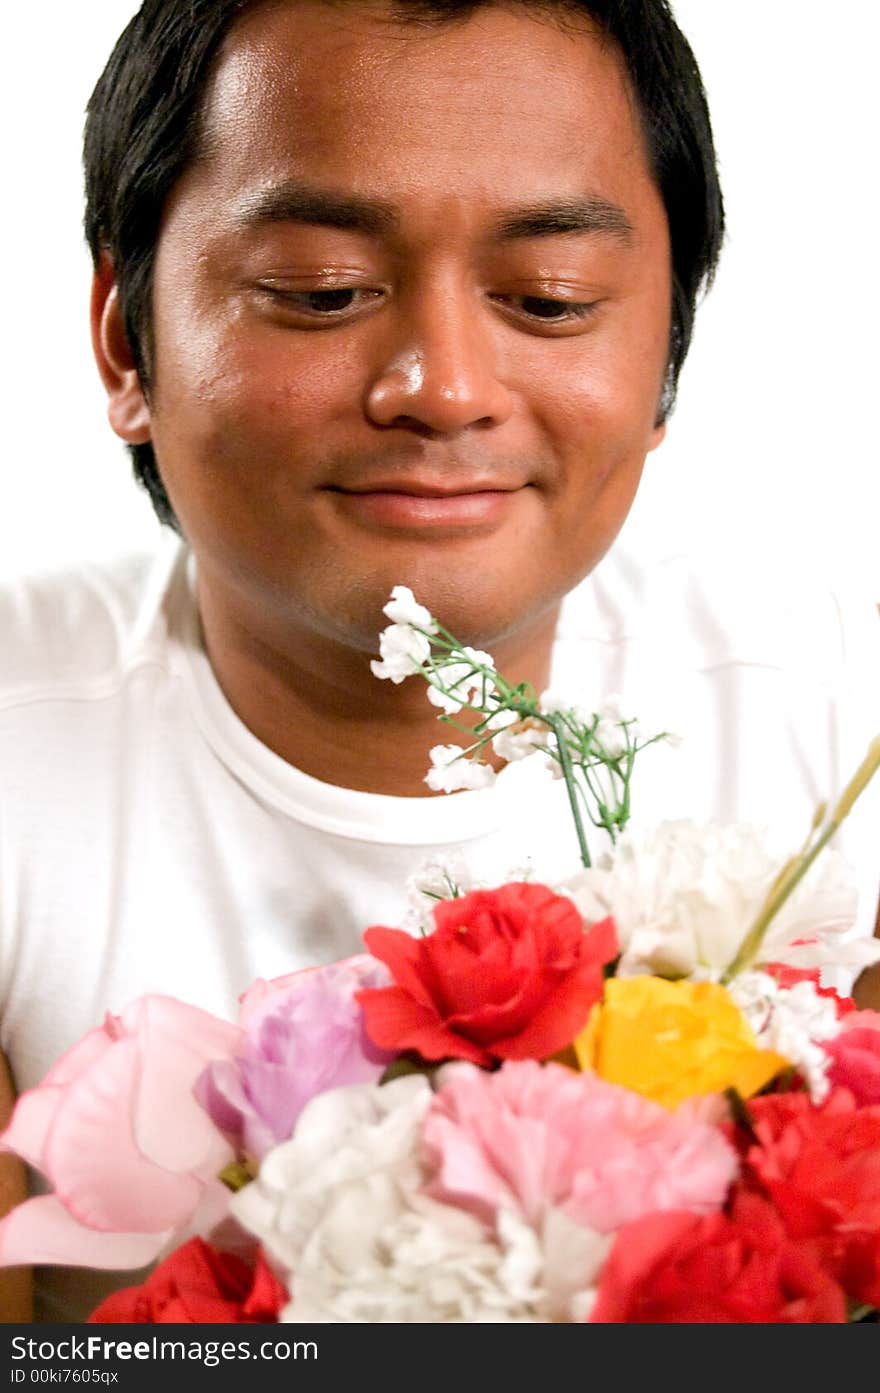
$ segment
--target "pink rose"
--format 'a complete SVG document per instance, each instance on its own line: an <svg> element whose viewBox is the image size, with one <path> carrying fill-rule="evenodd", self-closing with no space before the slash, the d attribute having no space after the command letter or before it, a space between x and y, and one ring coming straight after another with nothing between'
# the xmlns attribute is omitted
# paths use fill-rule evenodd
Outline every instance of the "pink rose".
<svg viewBox="0 0 880 1393"><path fill-rule="evenodd" d="M234 1154L192 1094L194 1082L209 1061L231 1057L240 1040L240 1029L172 998L147 995L85 1036L57 1062L40 1085L21 1096L0 1144L46 1175L55 1191L18 1204L0 1224L0 1266L45 1263L112 1269L138 1268L152 1261L170 1242L195 1231L207 1232L225 1216L231 1194L216 1177Z"/></svg>

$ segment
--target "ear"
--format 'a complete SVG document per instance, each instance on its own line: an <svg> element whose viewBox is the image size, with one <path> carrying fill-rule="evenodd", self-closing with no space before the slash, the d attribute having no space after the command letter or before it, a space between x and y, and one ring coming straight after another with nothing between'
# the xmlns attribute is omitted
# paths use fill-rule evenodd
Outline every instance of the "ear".
<svg viewBox="0 0 880 1393"><path fill-rule="evenodd" d="M648 452L655 450L661 445L665 438L667 427L665 422L654 427L649 441Z"/></svg>
<svg viewBox="0 0 880 1393"><path fill-rule="evenodd" d="M113 431L129 445L146 444L151 437L149 408L140 383L124 327L113 265L108 253L102 253L100 264L93 278L90 311L92 346L99 372L108 395L108 418Z"/></svg>

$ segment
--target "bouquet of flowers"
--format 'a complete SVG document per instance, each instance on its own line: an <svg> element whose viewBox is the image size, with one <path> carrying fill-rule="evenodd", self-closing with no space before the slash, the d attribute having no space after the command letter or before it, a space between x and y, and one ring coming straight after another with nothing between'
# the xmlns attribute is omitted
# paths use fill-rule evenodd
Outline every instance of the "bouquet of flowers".
<svg viewBox="0 0 880 1393"><path fill-rule="evenodd" d="M816 861L880 763L880 737L834 809L819 809L803 849L776 867L753 828L664 824L637 838L627 828L634 760L651 743L619 709L595 713L503 679L490 655L462 646L402 587L395 588L374 674L397 683L420 673L442 720L468 731L467 742L433 749L428 785L446 792L491 782L496 761L540 757L565 784L583 863L565 884L550 887L521 878L497 887L463 885L447 867L423 884L419 932L373 925L357 957L249 987L233 1023L166 996L141 998L83 1038L18 1105L1 1143L43 1173L53 1190L23 1202L0 1223L0 1264L63 1263L122 1270L157 1263L144 1285L114 1293L91 1317L100 1322L840 1322L875 1319L880 1302L880 1013L858 1010L819 979L824 966L846 963L854 971L880 958L880 944L847 939L853 899L832 851ZM611 849L592 859L587 826L603 828Z"/></svg>

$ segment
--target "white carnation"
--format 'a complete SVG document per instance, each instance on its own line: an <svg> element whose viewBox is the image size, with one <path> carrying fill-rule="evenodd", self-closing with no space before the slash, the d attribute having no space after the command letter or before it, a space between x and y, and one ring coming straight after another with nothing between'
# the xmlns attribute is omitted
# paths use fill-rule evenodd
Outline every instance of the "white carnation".
<svg viewBox="0 0 880 1393"><path fill-rule="evenodd" d="M642 836L628 830L595 867L581 872L561 888L571 895L587 923L613 914L623 952L618 974L719 979L732 962L752 926L781 865L766 849L766 835L757 826L701 824L685 820L662 823ZM846 961L856 945L841 943L841 936L854 923L857 899L846 864L838 853L826 850L772 921L759 956L760 963L774 961L805 965ZM793 946L796 939L817 939L809 949Z"/></svg>
<svg viewBox="0 0 880 1393"><path fill-rule="evenodd" d="M433 1095L425 1077L403 1078L385 1086L356 1085L316 1096L301 1113L293 1138L265 1156L258 1178L235 1196L230 1207L238 1221L258 1238L283 1275L293 1298L279 1316L285 1323L455 1323L522 1322L584 1319L610 1241L550 1211L537 1232L514 1214L501 1211L495 1233L469 1213L421 1194L425 1176L419 1157L421 1125Z"/></svg>

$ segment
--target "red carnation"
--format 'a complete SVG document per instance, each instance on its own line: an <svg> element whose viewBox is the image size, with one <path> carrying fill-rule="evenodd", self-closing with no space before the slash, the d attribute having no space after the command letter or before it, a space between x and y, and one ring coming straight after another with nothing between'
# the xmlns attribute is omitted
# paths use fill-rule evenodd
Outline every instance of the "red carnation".
<svg viewBox="0 0 880 1393"><path fill-rule="evenodd" d="M176 1250L154 1270L143 1285L118 1291L106 1299L89 1318L89 1323L207 1323L275 1323L280 1309L288 1300L288 1295L260 1254L255 1268L236 1256L216 1251L199 1238L194 1238Z"/></svg>
<svg viewBox="0 0 880 1393"><path fill-rule="evenodd" d="M738 1133L736 1139L743 1157L743 1182L765 1195L772 1203L790 1236L809 1244L851 1298L875 1306L880 1305L880 1105L858 1107L850 1091L838 1087L823 1105L816 1107L805 1093L773 1094L751 1099L748 1105L756 1139Z"/></svg>
<svg viewBox="0 0 880 1393"><path fill-rule="evenodd" d="M844 1323L848 1318L843 1290L822 1268L809 1248L792 1241L769 1205L755 1195L738 1194L730 1216L720 1212L702 1218L681 1212L651 1214L622 1227L602 1272L598 1295L589 1320L600 1323Z"/></svg>
<svg viewBox="0 0 880 1393"><path fill-rule="evenodd" d="M569 1044L582 1029L603 988L603 966L619 952L614 922L609 918L587 930L572 901L538 884L512 883L492 891L482 890L438 904L434 912L436 931L421 940L397 930L374 926L363 935L368 950L388 966L396 986L358 992L370 1038L380 1047L401 1052L416 1051L424 1060L462 1059L487 1068L495 1060L546 1059Z"/></svg>

